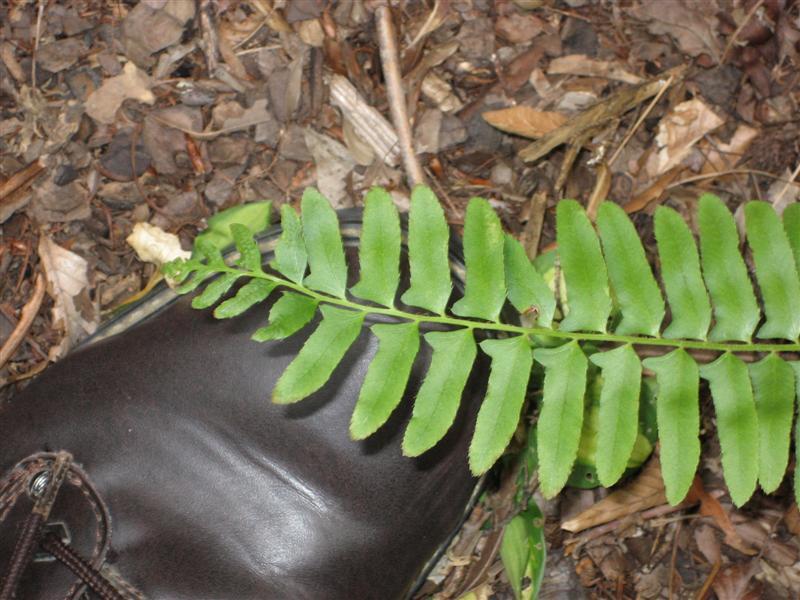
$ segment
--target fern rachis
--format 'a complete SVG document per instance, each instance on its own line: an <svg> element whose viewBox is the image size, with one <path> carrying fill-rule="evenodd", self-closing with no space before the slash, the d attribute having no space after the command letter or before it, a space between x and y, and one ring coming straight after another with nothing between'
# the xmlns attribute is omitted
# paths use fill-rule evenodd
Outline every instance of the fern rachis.
<svg viewBox="0 0 800 600"><path fill-rule="evenodd" d="M601 205L595 228L578 202L562 200L557 207L557 242L569 301L556 322L557 299L518 242L503 232L499 219L485 200L473 199L466 210L464 243L466 266L464 295L448 309L452 288L448 255L449 231L437 199L427 187L413 190L407 237L411 287L400 290L401 231L398 213L387 192L373 188L366 197L359 253L360 279L347 295L347 269L336 214L316 189L305 192L299 217L288 205L281 208L283 230L268 271L263 270L257 247L246 227L231 228L241 258L228 266L215 248L200 243L192 260L169 264L165 270L184 293L198 288L210 274L216 276L192 302L198 309L214 305L240 278L249 281L214 312L220 319L241 314L281 287L283 294L270 310L270 324L256 332L254 340L280 339L299 331L320 308L323 319L278 383L272 397L277 402L299 402L326 382L371 313L388 317L395 323L372 326L380 347L369 370L351 422L351 436L358 440L378 430L399 403L420 344L420 325L434 324L445 329L423 336L434 351L404 438L404 453L416 456L435 445L452 424L469 371L479 350L492 360L488 389L469 451L469 465L476 474L486 471L504 451L519 421L533 360L545 367L544 392L538 426L541 483L545 495L555 495L566 482L578 450L589 360L601 369L603 380L598 421L598 474L603 485L612 485L623 473L636 438L636 414L643 367L654 373L659 387L657 409L664 477L669 501L677 504L687 492L699 460L699 378L708 379L715 405L726 480L737 505L747 501L758 483L767 491L774 491L785 472L800 367L784 358L800 351L800 281L796 262L800 259L800 205L789 206L782 220L766 202L749 202L745 209L747 240L753 254L756 287L748 276L732 215L719 199L706 195L699 201L700 251L689 228L675 211L661 206L654 215L663 296L631 221L616 204ZM522 315L536 314L532 326L499 321L507 300ZM665 355L640 361L635 350L644 346L663 348ZM698 367L691 350L720 353L712 363ZM738 356L760 352L766 357L748 367ZM480 329L497 338L476 344L473 334ZM400 295L404 304L421 312L400 309L394 300ZM757 288L763 303L763 316L754 292ZM671 321L663 323L668 303ZM587 345L601 348L592 354Z"/></svg>

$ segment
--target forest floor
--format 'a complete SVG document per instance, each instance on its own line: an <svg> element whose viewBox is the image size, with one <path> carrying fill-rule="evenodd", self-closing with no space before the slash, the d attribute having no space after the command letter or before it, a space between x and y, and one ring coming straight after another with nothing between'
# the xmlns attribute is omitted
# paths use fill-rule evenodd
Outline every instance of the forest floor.
<svg viewBox="0 0 800 600"><path fill-rule="evenodd" d="M404 99L385 84L375 5L364 0L231 0L112 2L93 0L9 0L0 7L0 399L7 397L98 326L107 315L142 292L155 275L155 266L140 261L126 241L135 223L147 222L178 235L185 249L213 213L257 199L296 204L306 186L315 185L338 207L358 206L369 186L387 186L400 207L407 206L409 182L423 177L441 197L449 222L458 229L469 197L488 197L509 232L522 239L531 257L554 244L554 208L559 198L576 198L590 209L607 196L632 215L648 252L654 249L651 213L662 203L677 209L692 224L697 197L706 191L720 196L734 212L746 199L766 199L779 210L800 198L797 167L800 161L800 4L789 0L428 0L391 3ZM541 501L549 554L542 598L791 598L800 592L800 517L788 477L774 495L758 494L740 510L733 507L723 482L710 399L703 391L703 460L688 501L676 508L666 504L656 461L613 490L568 488L554 500ZM501 473L499 486L481 501L422 592L440 598L513 598L498 554L501 527L511 514L517 481ZM402 102L421 173L411 174L390 113ZM635 498L621 505L604 499L621 491Z"/></svg>

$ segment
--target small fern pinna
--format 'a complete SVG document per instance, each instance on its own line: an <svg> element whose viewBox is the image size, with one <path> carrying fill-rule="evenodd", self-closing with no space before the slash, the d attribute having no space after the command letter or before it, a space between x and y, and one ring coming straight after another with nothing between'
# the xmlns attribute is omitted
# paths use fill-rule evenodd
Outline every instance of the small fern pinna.
<svg viewBox="0 0 800 600"><path fill-rule="evenodd" d="M384 424L402 399L420 343L420 324L435 323L439 329L423 335L433 354L404 435L403 452L415 457L435 446L453 424L463 391L478 351L491 357L491 371L469 451L469 466L476 475L487 471L503 453L518 425L534 362L545 368L537 437L541 488L546 497L556 495L568 480L580 443L589 363L602 374L596 464L599 481L609 487L622 476L636 442L642 367L656 374L657 416L663 477L670 503L681 502L690 486L699 462L699 378L707 379L714 403L725 478L733 501L741 506L759 485L768 493L780 485L788 465L795 397L800 389L800 342L800 204L792 204L780 218L767 202L748 202L744 208L746 234L761 302L756 298L733 216L719 199L708 194L698 200L699 252L692 233L677 211L659 206L654 223L665 301L633 224L622 209L610 201L601 205L594 226L577 201L561 200L556 211L558 252L565 288L557 297L516 240L503 232L499 218L485 199L473 198L466 209L463 244L466 268L464 296L451 305L452 286L448 250L450 233L438 200L428 187L413 189L407 235L410 288L399 291L402 235L400 218L388 192L375 187L366 195L359 251L359 282L347 290L347 266L336 212L318 191L308 188L302 199L300 216L288 205L281 206L282 232L267 271L257 245L246 226L231 226L240 257L229 266L214 245L198 242L193 259L166 264L165 272L186 294L215 276L193 300L194 308L207 308L218 302L240 278L248 281L213 311L218 319L239 315L281 288L281 295L270 309L268 324L253 334L255 341L279 340L299 332L320 310L322 319L277 383L271 397L276 404L298 402L323 386L360 333L367 314L390 317L370 327L379 344L364 380L349 429L354 440L368 437ZM500 320L507 302L522 315L522 326ZM699 366L692 354L696 349L714 353L715 360ZM664 352L641 362L637 349L658 347ZM476 330L491 334L477 345Z"/></svg>

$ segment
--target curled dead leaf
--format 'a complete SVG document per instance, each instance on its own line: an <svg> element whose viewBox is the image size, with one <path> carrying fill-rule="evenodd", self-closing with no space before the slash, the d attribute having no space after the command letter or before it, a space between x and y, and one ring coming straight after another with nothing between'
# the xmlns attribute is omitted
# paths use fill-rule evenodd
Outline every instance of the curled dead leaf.
<svg viewBox="0 0 800 600"><path fill-rule="evenodd" d="M528 106L516 106L510 108L485 112L481 115L489 124L505 132L534 139L541 137L565 124L567 120L566 116L558 112L540 111Z"/></svg>
<svg viewBox="0 0 800 600"><path fill-rule="evenodd" d="M82 339L96 330L98 322L97 312L88 295L88 263L84 258L58 245L42 231L38 248L38 253L45 272L49 296L53 297L52 320L54 328L63 329L64 335L61 341L50 349L49 360L55 360L61 357Z"/></svg>

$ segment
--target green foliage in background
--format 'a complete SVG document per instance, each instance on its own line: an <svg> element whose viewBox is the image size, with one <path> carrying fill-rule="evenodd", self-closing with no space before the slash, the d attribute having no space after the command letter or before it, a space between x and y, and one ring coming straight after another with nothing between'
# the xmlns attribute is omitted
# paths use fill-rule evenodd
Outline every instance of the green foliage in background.
<svg viewBox="0 0 800 600"><path fill-rule="evenodd" d="M640 396L643 368L655 373L657 428L668 500L674 504L685 498L700 457L698 396L701 377L708 381L714 403L726 483L737 506L747 501L759 483L766 493L776 490L787 470L799 365L786 359L800 350L800 278L800 204L789 206L782 219L767 202L748 202L743 210L755 281L750 278L732 214L716 196L704 195L698 203L699 247L684 220L670 208L658 207L654 222L663 295L632 222L620 207L608 201L600 206L595 225L576 201L560 201L556 213L559 264L567 288L555 296L546 277L527 258L519 242L504 233L499 219L486 200L474 197L467 207L463 240L466 270L464 295L453 304L448 248L450 234L440 204L429 188L413 189L407 236L410 288L400 289L402 231L399 216L388 193L375 187L366 197L359 255L360 280L347 290L348 269L336 214L319 192L310 188L303 196L300 213L282 206L282 233L267 271L249 230L238 223L229 227L241 255L233 266L225 263L216 245L199 239L193 259L169 264L164 270L184 294L211 280L192 302L196 308L208 308L222 299L239 279L247 282L213 312L222 319L241 314L280 288L281 295L270 311L268 324L255 333L254 340L284 339L302 329L319 310L322 319L272 391L273 402L296 403L322 387L361 332L366 317L374 313L391 319L369 328L380 344L361 389L349 431L354 439L366 438L383 425L402 398L416 354L424 342L434 352L402 441L404 454L415 457L435 446L453 424L472 365L480 352L492 359L488 390L478 415L468 459L474 474L485 473L503 453L519 422L534 363L544 368L543 392L537 425L539 474L543 495L553 497L567 482L580 451L590 370L599 370L601 383L592 428L596 432L595 465L597 478L604 486L615 484L640 450ZM714 361L698 366L693 350L715 354ZM512 306L521 315L522 326L502 319ZM640 360L640 348L661 349L663 354ZM476 344L475 331L487 332L490 338ZM426 323L446 328L419 334Z"/></svg>

